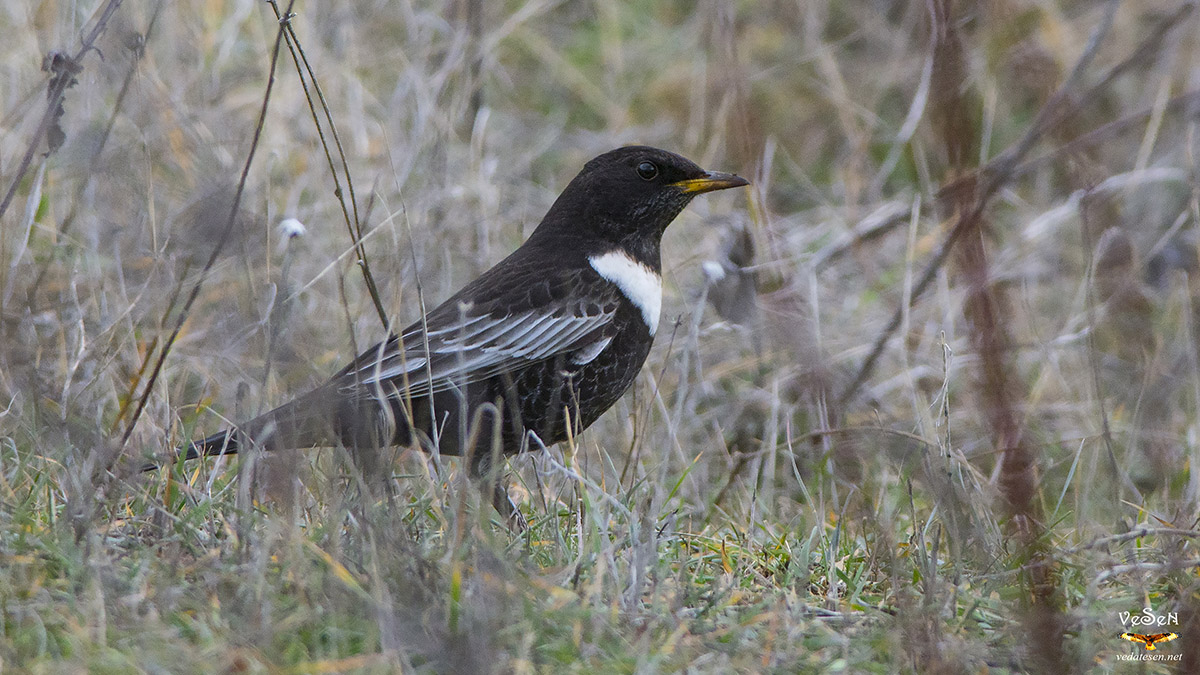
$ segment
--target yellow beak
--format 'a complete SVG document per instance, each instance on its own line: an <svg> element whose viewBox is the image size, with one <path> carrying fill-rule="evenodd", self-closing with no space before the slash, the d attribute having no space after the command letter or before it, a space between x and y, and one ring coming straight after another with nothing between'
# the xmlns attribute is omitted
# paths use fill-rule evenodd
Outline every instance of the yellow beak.
<svg viewBox="0 0 1200 675"><path fill-rule="evenodd" d="M673 185L680 187L685 194L699 194L719 190L749 185L749 181L734 174L718 172L708 172L702 177L687 179L673 183Z"/></svg>

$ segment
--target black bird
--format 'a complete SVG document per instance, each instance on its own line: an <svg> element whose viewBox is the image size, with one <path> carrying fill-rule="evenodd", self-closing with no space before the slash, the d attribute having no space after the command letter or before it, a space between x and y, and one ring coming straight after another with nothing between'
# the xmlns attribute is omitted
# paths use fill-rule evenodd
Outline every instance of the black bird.
<svg viewBox="0 0 1200 675"><path fill-rule="evenodd" d="M525 244L400 333L368 349L321 387L250 421L191 444L184 459L235 453L252 442L267 450L329 446L344 446L366 474L378 471L369 458L386 446L419 444L429 451L469 457L469 469L476 478L488 476L496 457L525 451L534 436L548 447L589 426L628 389L648 356L658 324L661 303L660 244L665 229L697 194L749 184L737 175L706 171L684 157L652 147L634 146L614 150L590 160L554 203ZM501 514L513 518L513 506L498 476L493 476L492 502Z"/></svg>

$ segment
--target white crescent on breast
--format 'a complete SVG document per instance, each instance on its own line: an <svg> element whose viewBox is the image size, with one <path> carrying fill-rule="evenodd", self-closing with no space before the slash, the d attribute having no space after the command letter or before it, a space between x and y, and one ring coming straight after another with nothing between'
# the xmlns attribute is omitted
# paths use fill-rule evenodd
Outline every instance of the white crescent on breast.
<svg viewBox="0 0 1200 675"><path fill-rule="evenodd" d="M662 284L660 275L646 265L634 259L623 251L611 251L603 254L588 256L589 263L600 276L616 285L623 295L639 309L651 335L655 335L658 324L662 301Z"/></svg>

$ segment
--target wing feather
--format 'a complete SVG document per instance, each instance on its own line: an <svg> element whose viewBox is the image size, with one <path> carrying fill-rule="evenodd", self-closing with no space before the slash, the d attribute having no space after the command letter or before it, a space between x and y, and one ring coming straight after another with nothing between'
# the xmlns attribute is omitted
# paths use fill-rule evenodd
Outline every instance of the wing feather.
<svg viewBox="0 0 1200 675"><path fill-rule="evenodd" d="M450 389L522 368L537 362L591 348L607 337L618 306L614 296L601 302L560 302L547 307L516 312L501 312L471 305L441 306L428 316L426 333L419 322L386 342L366 350L338 376L343 387L376 386L385 384L398 395L418 397ZM405 378L408 385L407 393L403 391Z"/></svg>

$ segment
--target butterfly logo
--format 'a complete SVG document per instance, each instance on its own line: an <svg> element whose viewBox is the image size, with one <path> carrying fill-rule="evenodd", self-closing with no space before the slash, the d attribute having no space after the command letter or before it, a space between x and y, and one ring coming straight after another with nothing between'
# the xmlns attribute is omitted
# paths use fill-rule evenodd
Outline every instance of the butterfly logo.
<svg viewBox="0 0 1200 675"><path fill-rule="evenodd" d="M1119 636L1127 640L1144 644L1146 650L1156 650L1155 643L1171 641L1179 636L1175 633L1161 633L1148 635L1129 632L1124 632Z"/></svg>

